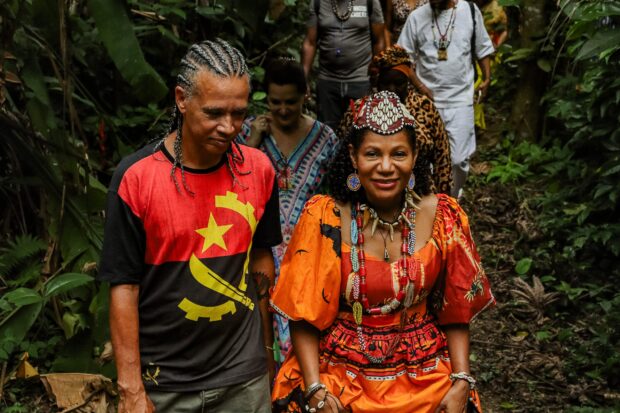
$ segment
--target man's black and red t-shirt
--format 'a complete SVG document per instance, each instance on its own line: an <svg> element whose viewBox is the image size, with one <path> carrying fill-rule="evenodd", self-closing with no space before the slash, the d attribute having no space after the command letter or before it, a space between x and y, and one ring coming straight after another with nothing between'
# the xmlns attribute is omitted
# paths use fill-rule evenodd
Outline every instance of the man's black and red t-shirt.
<svg viewBox="0 0 620 413"><path fill-rule="evenodd" d="M178 192L171 176L172 158L163 145L159 148L149 145L123 160L116 171L109 189L105 233L99 278L112 284L139 284L139 337L143 378L147 389L179 392L200 390L242 383L266 372L266 359L254 281L247 274L250 248L270 248L281 242L278 197L274 171L267 157L258 150L243 146L244 163L238 169L249 174L238 174L235 185L224 157L221 163L207 170L185 169L185 178L192 195L182 187L181 171L176 169L177 179L182 189Z"/></svg>

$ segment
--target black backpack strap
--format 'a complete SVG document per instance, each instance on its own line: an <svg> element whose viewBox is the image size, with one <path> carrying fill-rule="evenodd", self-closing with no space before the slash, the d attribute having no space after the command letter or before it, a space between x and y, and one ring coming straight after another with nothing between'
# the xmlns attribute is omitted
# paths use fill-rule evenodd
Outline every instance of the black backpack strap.
<svg viewBox="0 0 620 413"><path fill-rule="evenodd" d="M475 6L473 1L466 1L469 5L473 24L473 27L471 41L471 47L472 63L474 67L474 83L477 79L476 59L475 37L476 29Z"/></svg>
<svg viewBox="0 0 620 413"><path fill-rule="evenodd" d="M318 17L320 9L320 0L314 0L314 4L315 14L317 17L318 20Z"/></svg>
<svg viewBox="0 0 620 413"><path fill-rule="evenodd" d="M367 0L367 12L369 20L370 23L370 21L372 16L373 10L373 0Z"/></svg>

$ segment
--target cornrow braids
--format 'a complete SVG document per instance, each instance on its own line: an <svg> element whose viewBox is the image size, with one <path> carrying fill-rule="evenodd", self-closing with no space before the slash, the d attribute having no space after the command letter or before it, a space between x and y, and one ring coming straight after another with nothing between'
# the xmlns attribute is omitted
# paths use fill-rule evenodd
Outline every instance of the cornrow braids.
<svg viewBox="0 0 620 413"><path fill-rule="evenodd" d="M177 76L177 85L182 86L189 95L193 93L195 86L195 77L198 72L202 70L206 70L220 77L240 77L250 73L242 53L223 40L218 38L214 41L209 40L194 44L188 49L188 51L181 61L179 74Z"/></svg>
<svg viewBox="0 0 620 413"><path fill-rule="evenodd" d="M247 74L250 83L249 75L250 73L244 58L240 51L218 37L214 42L209 40L194 44L190 47L180 63L180 69L176 79L176 84L184 89L187 98L191 97L195 91L197 74L205 70L219 77L241 77ZM174 160L171 172L171 177L179 194L181 189L176 177L176 168L181 169L182 186L191 196L196 195L188 186L185 175L185 169L182 161L183 157L182 150L182 138L183 117L175 103L166 134L155 147L157 151L168 136L176 129L176 136L174 144ZM241 172L238 166L244 163L244 156L240 146L234 140L226 155L226 162L233 179L233 186L238 183L242 186L236 175L247 175L252 171ZM233 144L237 149L238 155L233 148Z"/></svg>
<svg viewBox="0 0 620 413"><path fill-rule="evenodd" d="M233 189L235 184L239 184L243 189L247 189L247 186L244 185L238 180L237 175L243 176L248 175L252 172L250 171L244 172L240 171L238 165L242 165L245 160L240 144L233 140L231 145L227 152L226 162L228 169L231 174L233 181ZM238 154L236 154L234 149L237 149Z"/></svg>

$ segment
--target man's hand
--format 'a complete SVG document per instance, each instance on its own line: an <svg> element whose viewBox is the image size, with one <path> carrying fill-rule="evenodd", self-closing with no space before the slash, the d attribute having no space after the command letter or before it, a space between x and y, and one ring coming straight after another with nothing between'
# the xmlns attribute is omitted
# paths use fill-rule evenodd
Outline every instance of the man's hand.
<svg viewBox="0 0 620 413"><path fill-rule="evenodd" d="M275 373L276 375L276 363L274 357L274 351L272 348L268 347L266 348L267 352L267 365L270 385L274 384Z"/></svg>
<svg viewBox="0 0 620 413"><path fill-rule="evenodd" d="M134 390L126 388L119 384L120 399L118 409L118 413L152 413L156 411L155 407L146 393L144 387Z"/></svg>
<svg viewBox="0 0 620 413"><path fill-rule="evenodd" d="M456 380L450 389L443 398L438 407L436 408L435 413L464 413L469 393L469 383L463 380Z"/></svg>
<svg viewBox="0 0 620 413"><path fill-rule="evenodd" d="M423 84L421 83L415 87L420 91L420 93L426 96L432 100L434 99L433 92L427 87Z"/></svg>
<svg viewBox="0 0 620 413"><path fill-rule="evenodd" d="M478 86L475 91L476 100L475 103L479 103L483 101L486 97L490 83L490 79L484 79Z"/></svg>

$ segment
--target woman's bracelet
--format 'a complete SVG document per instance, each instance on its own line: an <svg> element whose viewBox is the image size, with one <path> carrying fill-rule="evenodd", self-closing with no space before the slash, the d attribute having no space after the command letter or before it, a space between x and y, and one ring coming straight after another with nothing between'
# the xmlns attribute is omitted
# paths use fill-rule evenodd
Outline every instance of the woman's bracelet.
<svg viewBox="0 0 620 413"><path fill-rule="evenodd" d="M456 373L451 373L449 376L450 380L453 382L457 380L463 380L467 382L468 382L471 391L475 388L476 382L476 381L473 376L472 377L469 373L463 372L458 372Z"/></svg>
<svg viewBox="0 0 620 413"><path fill-rule="evenodd" d="M310 396L306 398L307 403L305 407L305 412L312 413L316 413L320 410L326 405L326 401L329 393L326 389L325 392L325 396L323 400L319 401L315 407L310 407L309 401L314 395L315 394L321 389L325 389L325 385L324 385L320 383L312 383L314 384L318 384L317 388L316 388Z"/></svg>
<svg viewBox="0 0 620 413"><path fill-rule="evenodd" d="M308 401L321 389L325 390L327 388L326 387L323 383L319 382L314 382L307 386L307 387L304 394L304 398L307 402Z"/></svg>

